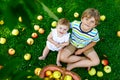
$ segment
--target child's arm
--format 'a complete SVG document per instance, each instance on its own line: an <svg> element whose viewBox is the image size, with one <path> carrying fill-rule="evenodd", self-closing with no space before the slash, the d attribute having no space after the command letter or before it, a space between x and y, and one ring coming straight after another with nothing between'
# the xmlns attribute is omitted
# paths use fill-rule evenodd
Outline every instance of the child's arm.
<svg viewBox="0 0 120 80"><path fill-rule="evenodd" d="M90 44L85 47L81 49L78 49L75 53L75 55L79 55L83 53L85 51L91 48L96 45L96 42L91 42Z"/></svg>
<svg viewBox="0 0 120 80"><path fill-rule="evenodd" d="M60 55L62 50L60 50L57 55L57 59L56 62L57 66L62 66L60 63Z"/></svg>
<svg viewBox="0 0 120 80"><path fill-rule="evenodd" d="M51 31L47 38L48 42L49 41L56 46L59 44L53 40L52 32Z"/></svg>
<svg viewBox="0 0 120 80"><path fill-rule="evenodd" d="M67 42L65 42L59 45L62 45L60 46L64 47L68 45L69 45L69 41Z"/></svg>

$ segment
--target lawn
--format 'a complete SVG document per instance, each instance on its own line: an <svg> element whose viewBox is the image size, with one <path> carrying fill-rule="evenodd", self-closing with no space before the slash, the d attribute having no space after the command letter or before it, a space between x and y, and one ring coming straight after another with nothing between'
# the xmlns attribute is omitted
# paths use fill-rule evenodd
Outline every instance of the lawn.
<svg viewBox="0 0 120 80"><path fill-rule="evenodd" d="M104 67L101 63L97 66L93 67L94 68L98 71L102 71L104 76L100 77L99 77L95 74L94 76L90 76L86 68L76 68L72 70L74 72L78 74L82 79L83 80L119 80L120 78L119 73L120 75L120 69L119 71L120 63L120 59L119 61L120 55L120 37L117 36L117 32L120 31L120 17L119 19L120 11L120 0L0 0L0 39L5 37L6 41L6 42L0 45L0 80L43 80L33 73L36 68L42 68L50 64L56 64L56 60L57 52L54 52L50 51L50 52L46 59L43 61L38 60L38 57L41 55L46 43L47 37L52 27L51 24L53 21L57 21L60 18L66 18L70 21L76 20L80 20L81 15L84 10L88 8L95 8L99 10L100 14L101 15L105 15L106 19L104 21L100 21L100 23L97 28L99 32L100 40L95 47L95 49L97 52L101 61L104 59L107 59L109 63L108 65L111 66L112 71L109 73L104 72ZM33 38L34 42L32 45L28 45L27 42L27 38L32 38L31 35L34 31L35 32L39 35L38 36L37 38ZM45 32L42 34L38 31L34 29L34 25L39 25L40 28L44 29ZM30 60L25 60L23 56L27 53L31 54L31 56ZM8 54L8 50L12 47L15 51L15 54L13 55ZM12 33L13 29L17 29L20 33L17 35L13 35ZM63 11L60 13L56 12L58 7L62 7ZM79 17L75 18L74 15L75 11L79 13ZM38 20L37 17L40 15L44 16L42 20ZM66 63L62 63L64 68L65 66L66 68ZM18 21L18 18L22 18L20 19Z"/></svg>

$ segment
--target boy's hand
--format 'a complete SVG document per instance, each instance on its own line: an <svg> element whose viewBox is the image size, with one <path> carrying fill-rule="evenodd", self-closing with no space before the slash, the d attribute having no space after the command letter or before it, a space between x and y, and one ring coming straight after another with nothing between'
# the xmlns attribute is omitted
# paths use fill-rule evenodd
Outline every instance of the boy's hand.
<svg viewBox="0 0 120 80"><path fill-rule="evenodd" d="M75 53L75 55L79 55L83 53L83 49L78 49Z"/></svg>
<svg viewBox="0 0 120 80"><path fill-rule="evenodd" d="M58 61L56 62L57 66L62 66L60 62Z"/></svg>

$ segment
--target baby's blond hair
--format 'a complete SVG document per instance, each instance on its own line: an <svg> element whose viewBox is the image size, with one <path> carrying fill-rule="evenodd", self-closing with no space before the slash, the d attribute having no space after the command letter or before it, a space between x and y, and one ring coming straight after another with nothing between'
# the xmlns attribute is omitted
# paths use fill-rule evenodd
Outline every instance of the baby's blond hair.
<svg viewBox="0 0 120 80"><path fill-rule="evenodd" d="M57 25L64 25L68 26L69 29L70 26L70 24L69 20L65 19L66 18L61 18L60 20L59 18Z"/></svg>

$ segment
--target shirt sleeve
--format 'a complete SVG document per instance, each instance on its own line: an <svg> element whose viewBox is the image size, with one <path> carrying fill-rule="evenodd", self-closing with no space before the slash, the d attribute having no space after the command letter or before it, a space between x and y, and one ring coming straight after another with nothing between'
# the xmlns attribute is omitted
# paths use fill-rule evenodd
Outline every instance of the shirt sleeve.
<svg viewBox="0 0 120 80"><path fill-rule="evenodd" d="M93 39L93 42L98 42L100 40L98 32Z"/></svg>

